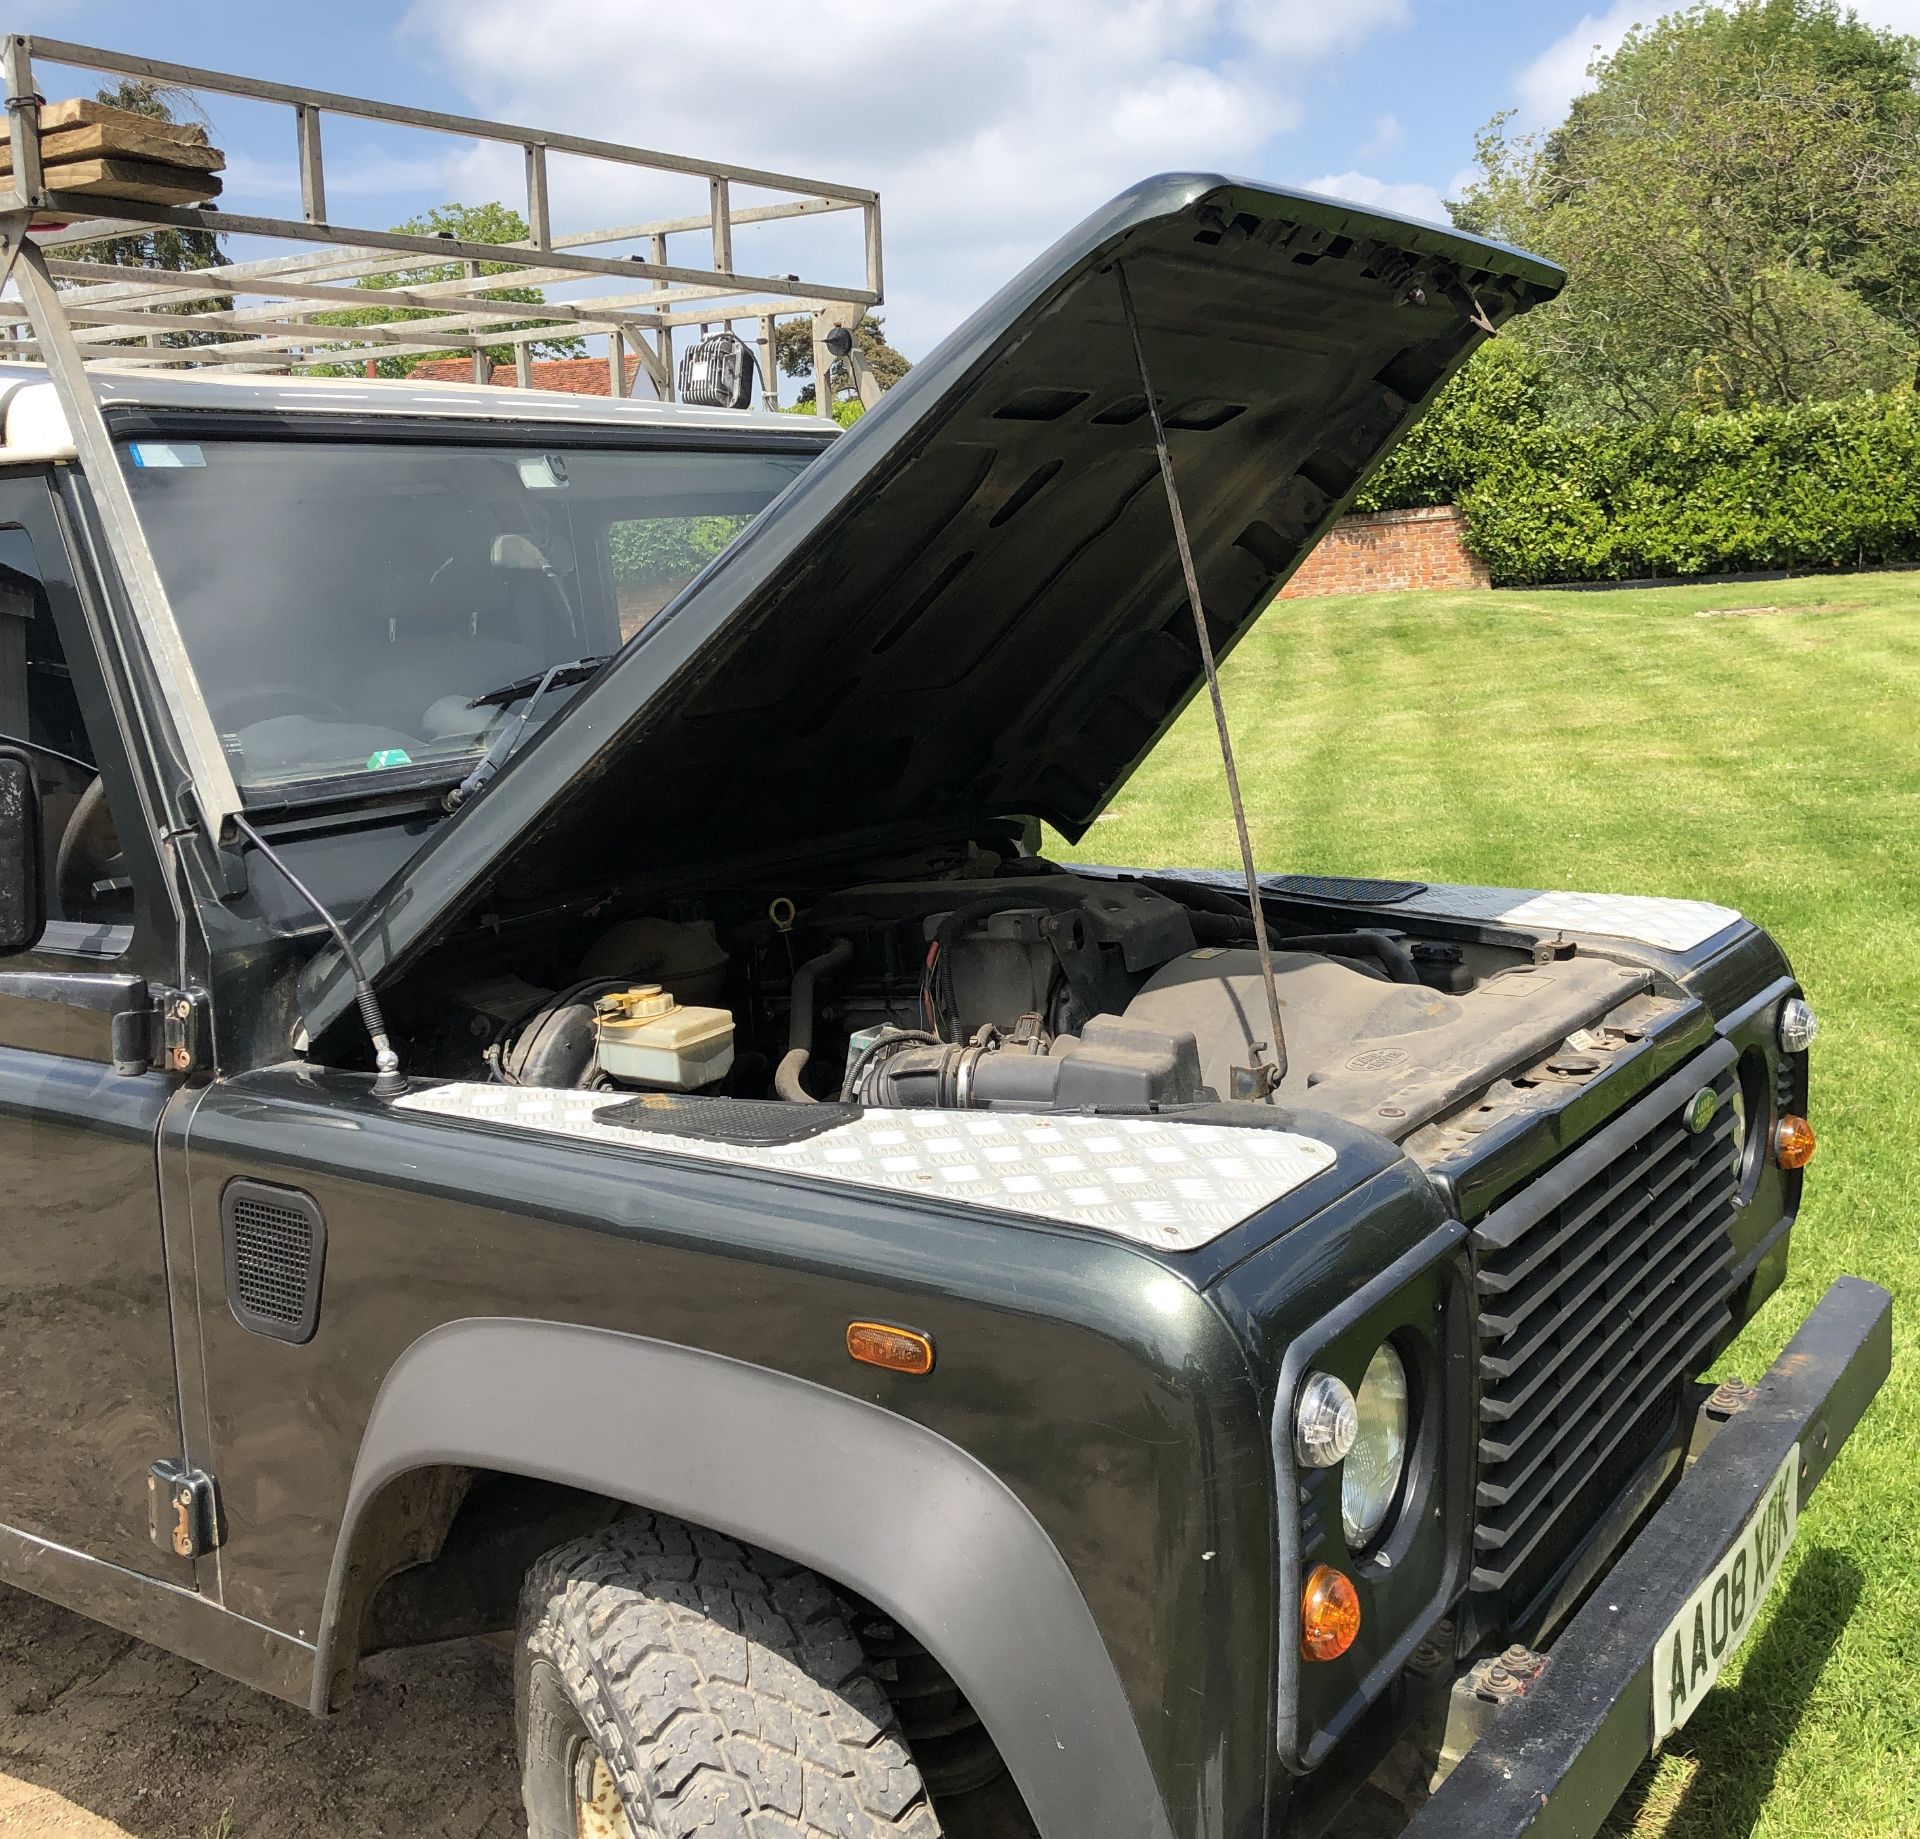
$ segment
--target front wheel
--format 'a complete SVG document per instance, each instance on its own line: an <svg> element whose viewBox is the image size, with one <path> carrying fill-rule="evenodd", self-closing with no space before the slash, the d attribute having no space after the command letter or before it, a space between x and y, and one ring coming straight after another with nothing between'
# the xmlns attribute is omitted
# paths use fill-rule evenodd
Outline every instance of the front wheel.
<svg viewBox="0 0 1920 1839"><path fill-rule="evenodd" d="M834 1593L819 1576L763 1552L676 1521L643 1515L557 1548L531 1568L522 1595L516 1671L529 1839L926 1839L939 1839L940 1825L883 1693Z"/></svg>

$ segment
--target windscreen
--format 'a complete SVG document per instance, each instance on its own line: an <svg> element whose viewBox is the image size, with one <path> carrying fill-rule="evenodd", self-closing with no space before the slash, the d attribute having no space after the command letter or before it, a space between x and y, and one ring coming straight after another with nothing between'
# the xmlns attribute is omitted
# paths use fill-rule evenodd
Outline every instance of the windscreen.
<svg viewBox="0 0 1920 1839"><path fill-rule="evenodd" d="M203 691L242 788L287 787L436 766L456 776L526 709L527 694L551 666L612 655L810 461L808 452L587 450L422 441L136 440L122 445L130 488ZM577 689L578 672L540 698L533 719L548 720Z"/></svg>

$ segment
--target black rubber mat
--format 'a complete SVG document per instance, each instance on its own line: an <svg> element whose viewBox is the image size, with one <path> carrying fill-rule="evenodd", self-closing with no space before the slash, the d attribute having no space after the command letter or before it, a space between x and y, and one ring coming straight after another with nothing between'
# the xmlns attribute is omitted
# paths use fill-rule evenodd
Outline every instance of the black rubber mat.
<svg viewBox="0 0 1920 1839"><path fill-rule="evenodd" d="M1397 903L1424 892L1428 884L1396 881L1302 875L1262 877L1262 887L1271 892L1364 905L1384 905Z"/></svg>
<svg viewBox="0 0 1920 1839"><path fill-rule="evenodd" d="M743 1147L783 1146L804 1141L859 1118L863 1106L833 1103L805 1105L780 1101L741 1099L664 1092L642 1094L625 1103L597 1110L594 1122Z"/></svg>

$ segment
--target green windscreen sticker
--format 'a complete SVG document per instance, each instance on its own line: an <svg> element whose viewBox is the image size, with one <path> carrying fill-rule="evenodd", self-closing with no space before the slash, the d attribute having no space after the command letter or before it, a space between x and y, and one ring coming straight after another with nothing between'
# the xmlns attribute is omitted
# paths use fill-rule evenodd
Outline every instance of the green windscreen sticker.
<svg viewBox="0 0 1920 1839"><path fill-rule="evenodd" d="M406 750L399 748L378 750L367 759L366 767L368 771L412 765L411 757Z"/></svg>

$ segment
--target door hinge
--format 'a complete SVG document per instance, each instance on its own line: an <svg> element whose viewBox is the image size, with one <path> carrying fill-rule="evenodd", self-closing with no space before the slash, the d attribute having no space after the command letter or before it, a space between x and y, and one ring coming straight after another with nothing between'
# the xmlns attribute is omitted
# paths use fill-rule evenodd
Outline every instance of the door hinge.
<svg viewBox="0 0 1920 1839"><path fill-rule="evenodd" d="M198 1070L205 1064L208 1047L206 995L201 991L156 987L153 992L154 1044L153 1064L166 1071L182 1074Z"/></svg>
<svg viewBox="0 0 1920 1839"><path fill-rule="evenodd" d="M225 1526L217 1483L212 1474L168 1459L155 1463L148 1474L149 1531L154 1544L162 1551L189 1560L205 1555L225 1543Z"/></svg>

